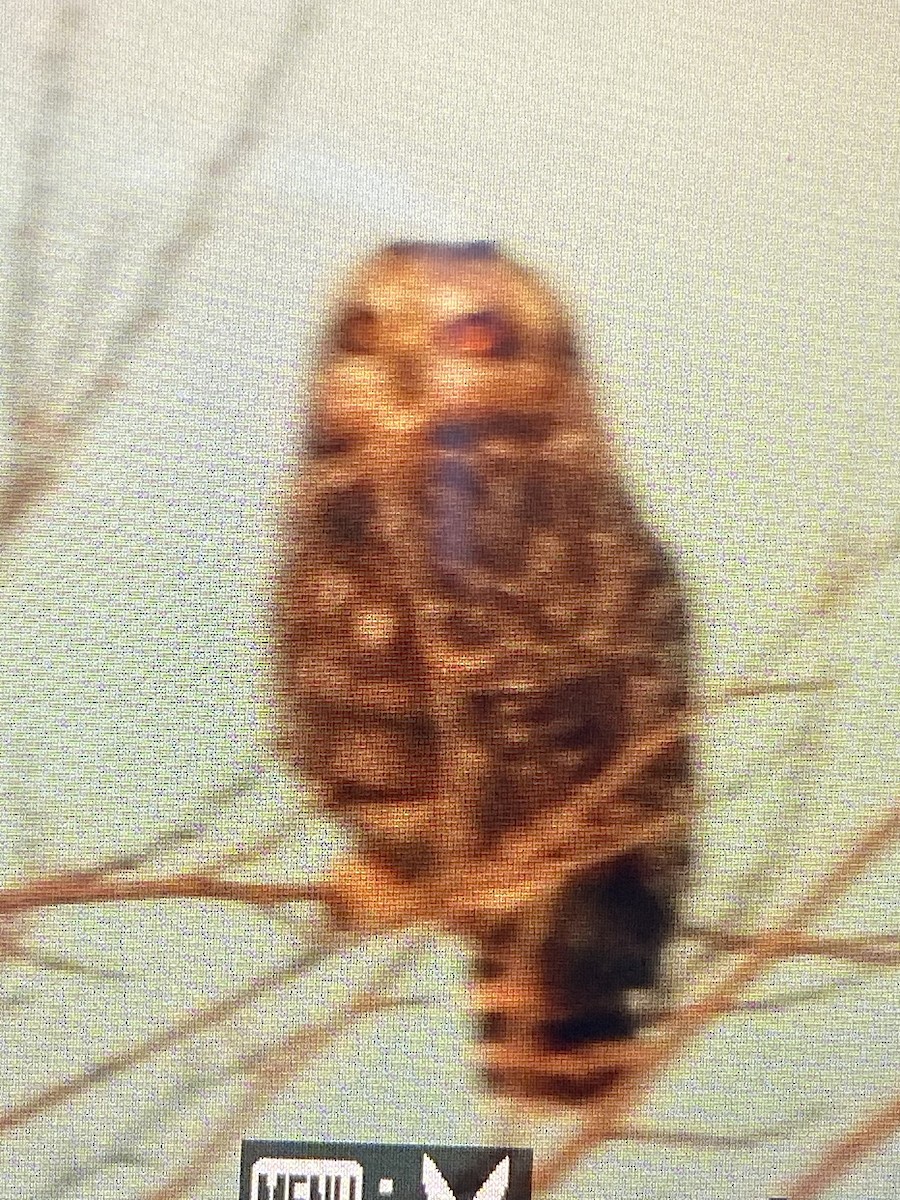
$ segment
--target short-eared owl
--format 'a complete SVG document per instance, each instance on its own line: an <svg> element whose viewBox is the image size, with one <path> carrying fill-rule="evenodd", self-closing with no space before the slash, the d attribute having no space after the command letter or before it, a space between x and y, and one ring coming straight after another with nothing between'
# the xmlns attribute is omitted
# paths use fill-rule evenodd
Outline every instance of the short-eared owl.
<svg viewBox="0 0 900 1200"><path fill-rule="evenodd" d="M685 730L689 636L678 575L639 512L615 463L564 310L543 282L486 243L451 245L399 243L374 254L352 277L332 314L314 378L308 428L288 497L275 606L275 658L284 753L318 788L323 806L358 835L358 853L333 879L335 908L352 927L382 929L430 919L470 938L486 1078L506 1094L574 1101L601 1093L627 1064L629 1043L652 1006L684 876L691 802L690 753Z"/></svg>

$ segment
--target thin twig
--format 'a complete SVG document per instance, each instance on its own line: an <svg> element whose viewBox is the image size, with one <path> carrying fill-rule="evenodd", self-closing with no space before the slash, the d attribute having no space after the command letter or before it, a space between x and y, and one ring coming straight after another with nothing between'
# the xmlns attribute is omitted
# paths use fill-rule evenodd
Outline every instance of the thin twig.
<svg viewBox="0 0 900 1200"><path fill-rule="evenodd" d="M703 698L703 708L710 710L743 700L760 699L776 695L794 695L815 694L837 690L841 682L832 675L823 675L806 678L777 680L761 679L740 680L708 691Z"/></svg>
<svg viewBox="0 0 900 1200"><path fill-rule="evenodd" d="M70 1079L49 1087L36 1095L0 1113L0 1133L8 1132L23 1125L35 1117L67 1101L74 1099L91 1088L125 1070L143 1063L182 1040L226 1020L263 996L304 973L335 951L337 943L333 937L286 964L258 977L245 986L212 1003L190 1012L160 1033L105 1059Z"/></svg>
<svg viewBox="0 0 900 1200"><path fill-rule="evenodd" d="M690 1041L716 1018L731 1011L744 988L760 976L773 960L778 959L789 936L797 933L839 896L860 873L895 840L900 832L900 803L896 803L870 831L862 836L836 865L811 887L807 894L777 927L759 936L740 963L706 995L686 1006L661 1025L659 1039L648 1046L641 1066L612 1089L599 1109L585 1115L578 1130L536 1170L535 1181L539 1192L547 1189L578 1161L581 1156L600 1142L617 1135L627 1123L627 1117L648 1089L659 1070L678 1056Z"/></svg>
<svg viewBox="0 0 900 1200"><path fill-rule="evenodd" d="M94 378L75 403L66 423L66 437L73 438L95 416L99 405L114 384L129 358L133 357L160 320L164 304L185 261L207 233L228 185L259 145L264 135L264 120L294 58L299 36L309 28L306 4L291 4L273 46L247 86L241 108L219 144L199 169L183 215L172 232L155 253L153 266L146 277L130 312L112 335L103 361Z"/></svg>
<svg viewBox="0 0 900 1200"><path fill-rule="evenodd" d="M54 169L58 163L64 126L72 105L71 78L75 39L81 19L81 12L76 4L61 4L53 10L41 56L40 73L40 94L25 149L26 170L18 220L13 230L12 251L9 279L12 294L10 320L8 329L9 369L8 405L15 422L21 421L33 407L35 398L28 394L29 365L34 343L34 325L40 301L40 267L46 247L46 236L54 190Z"/></svg>
<svg viewBox="0 0 900 1200"><path fill-rule="evenodd" d="M821 956L881 966L892 966L900 963L900 934L876 934L848 937L815 936L798 933L783 935L783 957ZM756 933L739 933L690 925L684 925L680 931L685 937L699 939L720 949L732 952L746 951L756 944L760 935Z"/></svg>
<svg viewBox="0 0 900 1200"><path fill-rule="evenodd" d="M115 879L97 878L90 874L76 872L71 875L44 878L0 891L0 912L12 913L56 905L130 901L148 901L177 898L218 899L261 905L269 905L307 901L329 903L333 893L327 884L253 883L224 879L215 875L183 874L156 879Z"/></svg>
<svg viewBox="0 0 900 1200"><path fill-rule="evenodd" d="M851 1167L878 1147L900 1128L900 1091L891 1100L830 1145L811 1168L780 1189L792 1200L816 1200L832 1183L846 1174Z"/></svg>
<svg viewBox="0 0 900 1200"><path fill-rule="evenodd" d="M22 410L13 464L0 495L0 545L8 542L31 509L56 485L74 446L110 394L123 384L123 374L159 323L185 261L208 232L230 182L262 140L265 117L295 55L300 36L309 26L305 4L291 4L273 47L249 83L240 109L218 146L200 166L183 215L156 252L129 311L109 336L101 363L88 384L76 395L62 416L34 409ZM34 135L32 185L26 194L19 242L20 300L14 307L13 352L23 377L16 383L14 393L17 414L27 389L23 354L28 343L36 300L36 249L46 227L49 180L49 153L42 137ZM59 28L69 35L74 9L63 8ZM55 64L61 53L52 38L50 60Z"/></svg>
<svg viewBox="0 0 900 1200"><path fill-rule="evenodd" d="M359 1020L376 1013L422 1003L419 998L384 996L384 989L410 950L408 944L402 946L376 974L371 984L323 1021L309 1024L283 1037L248 1060L244 1069L249 1076L242 1090L242 1096L231 1112L213 1131L179 1172L160 1186L142 1193L140 1200L180 1200L188 1195L219 1161L224 1153L245 1134L252 1117L270 1103L277 1092L296 1079L299 1068L323 1052L333 1040Z"/></svg>

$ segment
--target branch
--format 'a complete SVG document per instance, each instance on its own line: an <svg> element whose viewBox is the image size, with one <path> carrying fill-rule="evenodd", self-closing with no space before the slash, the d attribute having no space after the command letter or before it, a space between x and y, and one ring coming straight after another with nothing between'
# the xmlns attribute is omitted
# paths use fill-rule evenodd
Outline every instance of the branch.
<svg viewBox="0 0 900 1200"><path fill-rule="evenodd" d="M900 805L898 801L872 830L860 837L840 862L817 882L779 925L758 937L741 962L704 997L684 1008L659 1026L659 1039L646 1047L644 1058L639 1067L611 1089L601 1106L585 1115L578 1130L535 1172L535 1185L541 1192L549 1187L585 1153L600 1142L618 1136L627 1123L627 1116L649 1089L656 1074L681 1053L691 1040L716 1018L732 1010L744 988L759 977L772 961L780 957L786 936L798 933L844 892L853 880L896 839L900 831Z"/></svg>
<svg viewBox="0 0 900 1200"><path fill-rule="evenodd" d="M871 1115L830 1146L811 1169L798 1177L785 1189L790 1200L815 1200L835 1181L843 1176L857 1162L877 1148L900 1127L900 1091L887 1104L879 1108Z"/></svg>
<svg viewBox="0 0 900 1200"><path fill-rule="evenodd" d="M160 1186L152 1188L141 1195L140 1200L181 1200L195 1189L199 1180L208 1174L228 1149L244 1135L253 1116L271 1103L275 1093L295 1079L299 1068L323 1052L336 1038L359 1020L376 1013L428 1002L419 997L383 996L384 988L408 953L409 946L402 946L376 974L372 983L323 1021L310 1024L293 1031L248 1059L244 1069L248 1076L241 1098L228 1115L212 1132L179 1172Z"/></svg>
<svg viewBox="0 0 900 1200"><path fill-rule="evenodd" d="M215 875L185 874L155 879L108 879L89 872L74 872L69 875L41 879L0 891L0 912L13 913L54 905L189 898L226 900L261 905L308 901L328 903L332 898L332 892L327 883L300 884L252 883L223 879Z"/></svg>
<svg viewBox="0 0 900 1200"><path fill-rule="evenodd" d="M109 338L103 360L90 381L73 400L65 415L55 415L38 407L28 391L26 356L37 302L36 261L46 230L52 143L42 131L33 134L31 183L23 200L23 216L17 240L19 281L12 325L14 452L8 480L0 492L0 546L8 543L27 514L57 484L75 444L110 394L122 385L122 375L158 325L185 262L209 230L228 186L263 138L265 116L293 58L299 35L309 27L305 6L292 3L272 49L247 86L243 102L225 136L200 167L181 219L156 252L131 308ZM57 82L70 50L76 10L68 7L61 10L54 28L47 57L53 71L36 129L48 127L60 104L70 103L69 92Z"/></svg>
<svg viewBox="0 0 900 1200"><path fill-rule="evenodd" d="M53 196L53 166L59 160L61 134L72 105L71 75L75 37L81 20L81 13L75 4L62 4L52 14L41 57L40 72L40 93L25 149L25 179L18 220L13 230L10 281L12 296L8 337L9 371L8 404L14 420L20 419L33 407L34 397L28 394L28 370L34 340L33 329L40 298L39 266L46 241L49 211Z"/></svg>
<svg viewBox="0 0 900 1200"><path fill-rule="evenodd" d="M799 933L785 933L781 939L780 957L822 956L855 962L883 966L892 966L900 963L900 934L877 934L849 937L816 936ZM704 941L719 949L734 952L748 951L758 944L761 934L733 932L687 925L678 930L683 936Z"/></svg>
<svg viewBox="0 0 900 1200"><path fill-rule="evenodd" d="M331 938L290 962L250 981L246 986L208 1005L192 1011L160 1033L110 1056L68 1080L52 1086L32 1097L0 1113L0 1134L16 1129L41 1114L81 1095L90 1088L150 1059L184 1039L220 1023L239 1012L258 999L309 970L335 951L336 941Z"/></svg>

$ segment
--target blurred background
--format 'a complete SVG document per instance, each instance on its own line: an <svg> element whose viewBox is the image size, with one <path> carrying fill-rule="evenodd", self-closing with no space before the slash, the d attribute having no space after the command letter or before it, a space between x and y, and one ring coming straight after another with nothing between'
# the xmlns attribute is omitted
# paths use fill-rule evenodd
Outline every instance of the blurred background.
<svg viewBox="0 0 900 1200"><path fill-rule="evenodd" d="M306 380L326 306L353 263L386 239L493 239L543 273L570 302L602 410L643 507L683 564L697 620L699 687L714 691L740 680L828 678L836 689L735 703L712 714L701 736L705 809L699 824L694 920L752 929L799 893L897 793L898 604L898 240L900 15L893 4L826 0L711 5L697 0L456 0L328 0L303 6L269 0L83 0L3 6L0 16L0 218L4 484L0 596L0 846L6 882L109 863L153 874L227 860L250 878L298 880L325 871L345 844L267 754L266 608L281 485L303 420ZM0 1141L0 1197L28 1194L61 1198L237 1195L236 1143L224 1135L202 1164L190 1158L215 1129L283 1138L540 1145L548 1124L524 1120L476 1093L469 1066L464 947L422 932L399 949L390 939L307 963L231 1020L172 1042L11 1124ZM900 999L887 971L810 957L786 966L759 991L784 1000L722 1020L660 1081L642 1121L701 1142L618 1141L594 1150L551 1195L770 1197L887 1091L899 1065ZM3 1099L10 1106L133 1048L180 1017L290 963L317 938L312 912L187 901L44 909L2 919ZM847 935L897 932L896 851L837 901L822 929ZM360 987L398 996L398 1005L343 1027L313 1058L293 1033L328 1022ZM895 1138L834 1186L835 1199L888 1198L898 1170ZM268 836L278 852L257 862L252 848Z"/></svg>

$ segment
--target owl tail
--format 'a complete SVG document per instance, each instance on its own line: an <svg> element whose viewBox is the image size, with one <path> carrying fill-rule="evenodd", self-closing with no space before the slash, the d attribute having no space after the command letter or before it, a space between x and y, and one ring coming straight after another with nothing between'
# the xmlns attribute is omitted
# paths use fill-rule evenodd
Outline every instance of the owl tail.
<svg viewBox="0 0 900 1200"><path fill-rule="evenodd" d="M639 855L631 854L569 878L552 898L535 908L504 917L481 937L481 954L476 964L476 1001L479 1011L484 1073L492 1090L526 1099L579 1103L606 1091L639 1060L640 1049L635 1037L660 990L662 954L674 927L674 894L668 894L658 866Z"/></svg>

